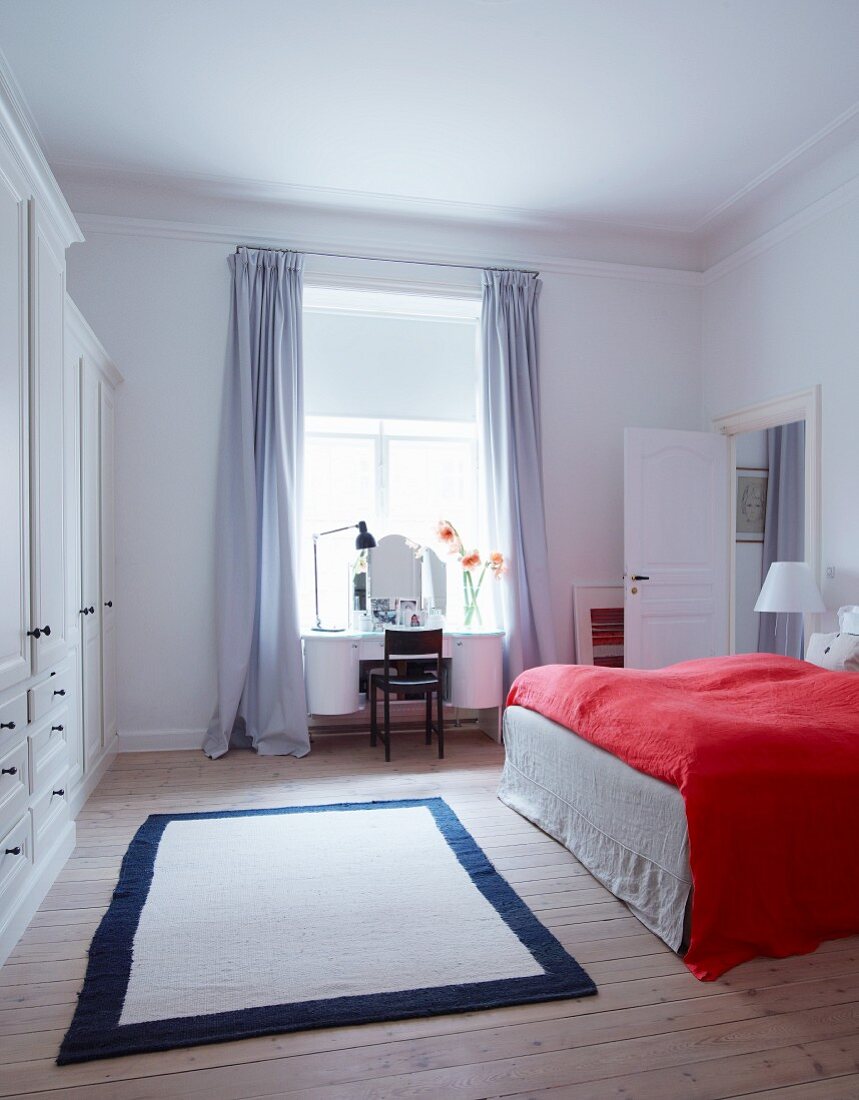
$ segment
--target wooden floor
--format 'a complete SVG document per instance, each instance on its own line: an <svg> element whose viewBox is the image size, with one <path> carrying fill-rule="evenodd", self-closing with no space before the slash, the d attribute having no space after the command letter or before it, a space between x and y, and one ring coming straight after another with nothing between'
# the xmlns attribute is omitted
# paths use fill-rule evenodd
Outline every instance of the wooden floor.
<svg viewBox="0 0 859 1100"><path fill-rule="evenodd" d="M194 752L133 754L120 756L78 818L78 847L9 961L0 971L0 1096L46 1095L93 1100L182 1097L189 1100L287 1096L310 1100L361 1100L367 1098L528 1097L643 1100L696 1100L753 1095L781 1100L859 1098L859 938L829 943L813 955L787 960L758 960L739 967L715 983L701 983L566 851L495 799L502 749L476 732L451 732L447 759L439 762L417 734L398 737L391 765L356 737L318 738L312 755L300 761L235 752L215 763ZM502 873L597 981L597 997L467 1014L261 1038L58 1068L53 1062L84 975L88 943L108 904L121 858L138 825L151 813L444 795Z"/></svg>

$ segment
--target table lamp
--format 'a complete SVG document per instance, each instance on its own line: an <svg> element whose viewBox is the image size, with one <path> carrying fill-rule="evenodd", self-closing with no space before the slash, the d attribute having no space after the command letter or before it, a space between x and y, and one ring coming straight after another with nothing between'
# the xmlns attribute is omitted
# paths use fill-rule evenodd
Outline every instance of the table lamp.
<svg viewBox="0 0 859 1100"><path fill-rule="evenodd" d="M827 610L809 565L805 562L777 562L772 562L754 608L754 612L779 613L820 613ZM787 637L787 626L784 631Z"/></svg>

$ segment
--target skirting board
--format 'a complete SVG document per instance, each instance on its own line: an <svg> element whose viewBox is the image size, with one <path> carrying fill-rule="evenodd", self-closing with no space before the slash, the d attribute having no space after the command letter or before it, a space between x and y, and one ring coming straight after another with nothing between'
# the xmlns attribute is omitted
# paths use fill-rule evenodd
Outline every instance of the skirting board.
<svg viewBox="0 0 859 1100"><path fill-rule="evenodd" d="M75 846L76 829L73 821L69 821L66 829L50 854L34 871L27 886L16 907L9 915L4 925L0 929L0 967L6 961L52 886Z"/></svg>
<svg viewBox="0 0 859 1100"><path fill-rule="evenodd" d="M119 731L117 738L117 752L143 752L181 750L201 750L205 729L192 730Z"/></svg>

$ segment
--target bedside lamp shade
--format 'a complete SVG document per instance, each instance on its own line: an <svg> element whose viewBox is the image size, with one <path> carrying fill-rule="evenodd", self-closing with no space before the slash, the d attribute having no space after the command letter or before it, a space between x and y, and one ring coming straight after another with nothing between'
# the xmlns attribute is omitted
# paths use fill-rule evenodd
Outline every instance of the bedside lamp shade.
<svg viewBox="0 0 859 1100"><path fill-rule="evenodd" d="M754 608L754 612L783 613L819 613L827 610L809 565L805 562L773 562L769 570Z"/></svg>

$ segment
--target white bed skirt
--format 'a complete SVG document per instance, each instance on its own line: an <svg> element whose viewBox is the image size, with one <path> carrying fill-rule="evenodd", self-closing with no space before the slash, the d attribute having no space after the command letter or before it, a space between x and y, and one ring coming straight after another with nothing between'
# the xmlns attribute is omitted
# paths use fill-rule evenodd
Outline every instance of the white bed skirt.
<svg viewBox="0 0 859 1100"><path fill-rule="evenodd" d="M676 788L636 770L562 726L524 708L513 706L506 709L504 720L505 765L498 798L568 848L597 879L626 904L636 917L676 952L685 948L686 914L691 891L687 824L682 796Z"/></svg>

